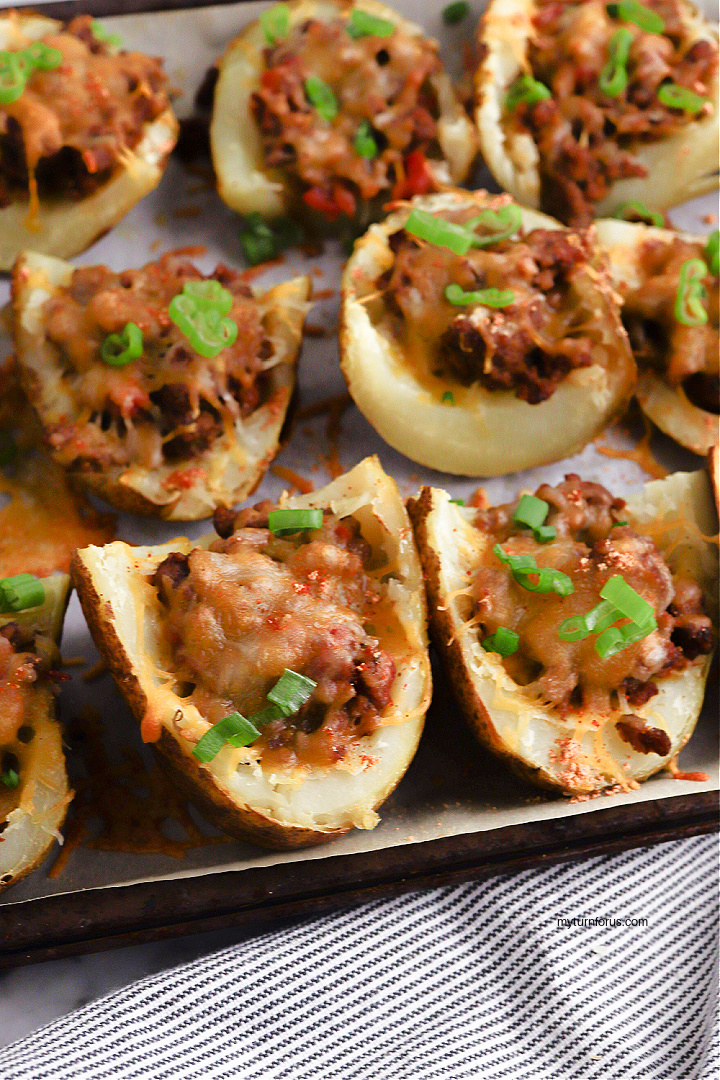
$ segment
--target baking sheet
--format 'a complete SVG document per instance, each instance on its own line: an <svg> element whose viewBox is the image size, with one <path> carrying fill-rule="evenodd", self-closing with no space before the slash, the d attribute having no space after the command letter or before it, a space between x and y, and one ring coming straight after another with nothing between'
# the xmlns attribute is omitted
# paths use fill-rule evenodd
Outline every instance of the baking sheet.
<svg viewBox="0 0 720 1080"><path fill-rule="evenodd" d="M0 906L23 905L26 901L65 893L288 864L317 861L476 833L481 846L483 832L528 822L550 821L624 806L666 799L718 789L717 686L711 688L696 734L681 756L681 769L709 773L708 782L678 781L663 773L650 779L635 792L575 802L542 794L521 783L475 744L465 730L440 673L435 670L435 697L418 755L395 794L381 808L381 824L371 832L356 831L326 846L293 853L268 853L237 841L193 849L180 860L164 855L135 855L82 848L74 852L60 878L49 879L46 871L55 858L0 898ZM240 269L244 265L237 236L238 221L213 192L199 190L198 178L173 159L159 188L134 209L110 234L74 261L78 264L105 263L116 270L141 264L176 246L204 244L208 253L196 261L207 272L220 260ZM120 33L126 46L164 56L171 81L183 91L176 104L179 117L191 114L193 97L207 70L233 36L268 4L251 3L103 19L110 30ZM414 494L423 482L446 487L456 497L467 497L479 482L423 469L387 446L352 405L343 415L339 454L346 470L369 453L377 453L386 471L397 479L404 494ZM634 491L648 478L634 461L608 459L593 444L575 457L554 465L484 482L491 502L506 501L521 487L535 488L542 480L555 484L570 470L607 485L619 496ZM60 711L65 721L89 702L102 711L110 754L118 756L125 745L142 748L136 726L110 676L85 684L74 668L72 681L63 688ZM255 283L262 288L300 272L312 272L316 290L332 289L334 295L318 302L308 320L332 330L337 325L339 273L345 258L335 244L328 244L323 255L309 260L294 252ZM300 406L306 406L346 390L339 371L336 337L306 338L300 369ZM324 417L297 423L292 441L275 460L322 486L329 478L322 463L328 448ZM196 537L208 531L209 523L170 524L125 518L120 518L118 536L131 542L156 543L181 535ZM441 24L442 3L425 4L420 21L441 41L446 62L457 56L474 23L472 18L452 29ZM63 642L63 655L97 659L75 597L68 611ZM717 212L717 197L709 196L672 212L673 224L695 232L708 231L705 215ZM671 470L702 468L703 461L659 436L652 445L657 458ZM285 484L269 473L253 498L277 498ZM630 450L634 440L619 428L603 435L600 443ZM394 4L403 15L418 18L417 5L407 2ZM492 185L487 174L478 174L478 186ZM7 282L1 282L0 303L8 296ZM402 852L398 851L398 874L402 873Z"/></svg>

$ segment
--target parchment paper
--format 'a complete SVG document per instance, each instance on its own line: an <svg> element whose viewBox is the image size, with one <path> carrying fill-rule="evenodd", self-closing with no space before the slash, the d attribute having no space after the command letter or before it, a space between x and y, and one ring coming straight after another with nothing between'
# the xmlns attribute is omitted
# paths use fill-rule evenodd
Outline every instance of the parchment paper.
<svg viewBox="0 0 720 1080"><path fill-rule="evenodd" d="M476 832L481 846L483 831L520 823L571 816L614 806L680 796L718 788L717 688L710 688L701 722L680 760L683 770L708 772L710 779L702 783L673 780L666 772L649 779L635 792L576 802L545 795L520 782L470 739L436 664L434 699L419 752L395 794L381 808L381 824L371 832L356 831L324 847L288 854L270 853L236 842L197 848L181 859L78 849L58 879L46 877L54 855L39 870L2 896L0 903L10 905L47 895L277 864L299 862ZM104 263L116 270L143 264L167 249L194 243L206 245L208 253L196 261L207 273L219 260L242 269L237 219L212 191L199 191L198 178L173 159L159 188L137 206L110 234L74 261L79 265ZM246 4L105 19L106 27L120 34L126 46L165 57L171 80L183 93L175 104L179 117L192 113L192 99L208 68L239 29L269 4ZM480 482L423 469L387 446L352 405L343 416L339 458L347 469L368 454L377 453L386 471L396 478L405 496L414 493L423 482L446 487L456 497L467 497ZM579 455L556 464L483 483L492 502L509 500L521 486L533 488L543 480L556 484L569 470L604 484L623 497L649 479L634 462L608 459L592 444ZM59 714L67 720L88 702L102 710L110 753L116 756L123 745L142 747L135 723L109 675L89 684L82 681L76 668L63 690ZM308 260L294 252L255 283L262 287L310 270L316 290L333 289L333 296L317 303L308 320L332 330L337 324L339 272L345 259L337 245L329 244L322 256ZM346 390L338 365L337 341L334 336L306 338L300 369L300 405L304 406ZM275 461L311 478L318 488L329 480L321 461L328 448L325 433L326 416L297 424L292 441ZM456 27L445 27L441 19L442 3L432 0L421 8L407 0L394 6L441 40L446 63L453 68L482 6L474 3L472 16ZM118 537L132 542L157 543L179 535L199 536L209 531L208 521L179 526L120 517ZM74 596L65 622L63 655L84 657L91 663L98 658ZM674 225L695 232L707 232L704 215L717 212L717 197L709 196L671 212ZM652 446L656 455L670 470L703 468L705 462L658 435ZM285 484L268 473L254 499L279 496ZM602 436L602 444L631 448L630 436L618 428ZM496 189L486 172L477 174L476 185ZM0 283L0 302L4 303L9 291L6 280Z"/></svg>

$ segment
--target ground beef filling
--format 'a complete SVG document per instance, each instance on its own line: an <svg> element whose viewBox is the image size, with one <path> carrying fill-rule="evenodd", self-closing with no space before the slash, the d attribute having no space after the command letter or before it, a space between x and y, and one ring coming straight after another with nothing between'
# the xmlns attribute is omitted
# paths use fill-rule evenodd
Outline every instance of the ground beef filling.
<svg viewBox="0 0 720 1080"><path fill-rule="evenodd" d="M39 685L52 686L61 678L58 649L52 640L38 633L29 632L14 622L0 623L0 773L15 772L22 782L24 759L35 734L34 729L27 722L33 699ZM17 804L18 789L0 783L0 823Z"/></svg>
<svg viewBox="0 0 720 1080"><path fill-rule="evenodd" d="M690 259L704 259L703 245L676 238L671 241L649 240L643 242L640 261L642 284L634 289L625 291L622 315L639 366L656 370L669 385L682 388L693 405L715 414L720 413L720 389L718 339L719 315L719 278L708 274L703 284L707 295L704 302L708 315L708 322L698 326L687 326L677 320L675 309L682 265Z"/></svg>
<svg viewBox="0 0 720 1080"><path fill-rule="evenodd" d="M229 317L238 325L237 341L210 360L199 355L167 315L171 299L182 292L185 282L204 278L194 265L182 256L170 254L140 269L115 273L103 266L87 267L76 270L68 287L59 289L45 305L46 340L59 349L64 370L64 386L73 397L75 418L45 424L45 433L57 460L70 469L94 471L135 463L154 470L164 463L193 458L211 448L226 426L249 415L267 399L267 370L275 360L275 346L265 331L263 306L234 271L219 265L210 277L220 282L234 297ZM143 356L120 368L103 363L99 352L106 335L120 333L128 322L133 322L143 331Z"/></svg>
<svg viewBox="0 0 720 1080"><path fill-rule="evenodd" d="M357 197L366 200L389 190L396 199L435 189L433 175L425 166L425 152L436 147L437 100L430 79L443 69L435 44L421 37L411 36L397 29L388 37L366 36L354 39L347 32L345 19L326 22L312 19L292 31L287 39L264 51L264 69L260 89L252 95L251 108L262 137L265 166L286 168L296 177L305 201L331 219L343 214L354 215ZM306 94L305 83L309 76L320 77L332 90L339 108L331 120L322 118ZM358 151L356 143L359 133L372 136L377 150Z"/></svg>
<svg viewBox="0 0 720 1080"><path fill-rule="evenodd" d="M107 181L126 153L139 143L144 125L158 117L168 106L167 80L161 60L133 52L111 53L107 45L93 37L90 16L79 16L56 33L46 35L40 40L63 53L63 64L50 71L35 70L21 95L15 101L0 106L0 206L7 205L17 188L27 191L32 178L37 184L38 194L82 198Z"/></svg>
<svg viewBox="0 0 720 1080"><path fill-rule="evenodd" d="M297 765L329 767L350 759L353 748L362 752L362 739L381 725L396 674L394 659L366 629L383 604L381 593L365 572L371 554L354 518L327 518L321 531L278 539L267 529L267 514L272 504L264 503L229 522L227 513L217 515L222 536L208 550L194 549L188 557L174 552L160 565L153 579L167 614L165 631L180 692L191 700L211 724L236 711L247 717L267 706L267 694L287 668L313 679L318 684L308 702L293 716L266 724L253 747L260 751L263 769L291 768Z"/></svg>
<svg viewBox="0 0 720 1080"><path fill-rule="evenodd" d="M531 695L556 707L562 715L587 711L602 718L627 705L637 709L658 692L654 680L683 667L692 659L713 649L711 622L703 612L700 586L672 573L651 539L637 534L627 525L614 524L623 520L623 500L616 499L603 487L570 474L556 488L543 483L535 494L550 504L546 523L556 528L557 540L541 545L511 519L518 502L480 511L475 522L510 554L531 554L539 567L552 567L571 576L575 592L567 597L529 592L516 583L509 571L488 548L471 590L475 603L473 614L479 625L482 639L502 626L519 634L519 650L503 661L508 674ZM611 576L618 574L655 609L658 630L604 661L596 651L594 634L579 642L562 642L557 629L566 618L588 614L600 601L600 591ZM620 735L637 748L641 744L669 747L669 739L646 734L651 729L633 713L625 712L618 720L626 726Z"/></svg>
<svg viewBox="0 0 720 1080"><path fill-rule="evenodd" d="M659 14L665 22L664 34L649 33L630 22L609 17L605 0L536 0L535 39L530 43L529 57L534 77L552 90L552 98L517 106L506 121L517 130L532 134L540 154L541 198L543 209L576 228L589 224L595 215L595 204L604 198L615 180L648 175L632 151L638 142L653 141L674 133L712 107L708 104L696 115L666 106L656 95L662 85L674 83L707 98L719 62L716 44L693 38L685 27L680 0L644 0L644 6ZM610 39L621 26L634 34L627 65L628 83L619 96L609 97L600 88L598 79L608 60Z"/></svg>
<svg viewBox="0 0 720 1080"><path fill-rule="evenodd" d="M422 241L402 230L388 238L395 257L394 266L378 281L378 289L384 289L385 305L393 319L392 330L403 342L411 360L421 342L423 356L430 350L432 373L440 377L449 375L463 385L478 383L487 390L512 389L518 398L534 405L548 399L570 371L593 363L593 347L601 330L593 330L593 321L597 321L597 290L587 268L592 252L588 234L567 231L535 229L518 240L507 240L483 249L471 249L463 256ZM468 292L490 288L513 291L514 301L499 310L481 305L455 306L445 298L446 285L455 282ZM475 215L474 209L443 216L459 223Z"/></svg>

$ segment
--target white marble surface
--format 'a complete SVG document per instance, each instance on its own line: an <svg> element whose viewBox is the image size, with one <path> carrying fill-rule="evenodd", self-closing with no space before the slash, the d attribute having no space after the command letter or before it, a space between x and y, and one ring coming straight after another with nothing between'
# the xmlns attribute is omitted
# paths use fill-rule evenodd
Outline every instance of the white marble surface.
<svg viewBox="0 0 720 1080"><path fill-rule="evenodd" d="M0 1046L4 1046L27 1035L75 1009L144 977L189 961L247 939L254 931L246 929L235 929L192 935L177 939L35 964L0 972Z"/></svg>

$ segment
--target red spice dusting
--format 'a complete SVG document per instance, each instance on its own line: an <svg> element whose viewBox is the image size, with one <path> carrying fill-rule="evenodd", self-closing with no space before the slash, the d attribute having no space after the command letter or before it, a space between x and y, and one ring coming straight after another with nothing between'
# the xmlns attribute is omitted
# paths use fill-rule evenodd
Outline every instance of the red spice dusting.
<svg viewBox="0 0 720 1080"><path fill-rule="evenodd" d="M194 467L186 469L173 471L163 482L162 486L167 489L189 489L198 481L207 480L207 473L205 469Z"/></svg>

